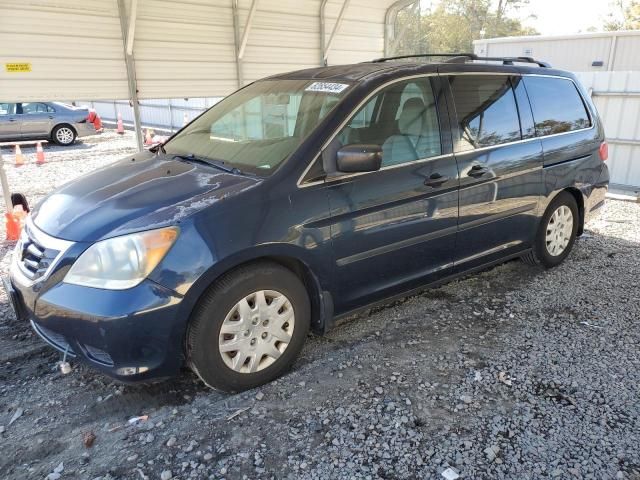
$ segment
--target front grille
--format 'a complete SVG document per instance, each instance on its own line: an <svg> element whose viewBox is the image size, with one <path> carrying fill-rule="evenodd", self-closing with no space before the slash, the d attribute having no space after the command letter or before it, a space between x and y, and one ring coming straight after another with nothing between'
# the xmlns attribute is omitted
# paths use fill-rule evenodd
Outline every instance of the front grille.
<svg viewBox="0 0 640 480"><path fill-rule="evenodd" d="M70 247L73 242L52 237L38 229L34 224L31 217L28 217L27 221L23 229L19 240L16 245L13 256L12 272L20 274L24 283L28 284L43 280L50 272L55 264Z"/></svg>
<svg viewBox="0 0 640 480"><path fill-rule="evenodd" d="M32 326L38 335L46 342L53 347L62 352L66 351L68 356L75 357L75 353L70 345L67 341L64 336L61 335L31 321Z"/></svg>
<svg viewBox="0 0 640 480"><path fill-rule="evenodd" d="M31 280L36 280L43 276L61 251L53 249L40 244L33 238L29 234L28 230L24 229L25 234L23 235L18 253L18 263L25 276Z"/></svg>

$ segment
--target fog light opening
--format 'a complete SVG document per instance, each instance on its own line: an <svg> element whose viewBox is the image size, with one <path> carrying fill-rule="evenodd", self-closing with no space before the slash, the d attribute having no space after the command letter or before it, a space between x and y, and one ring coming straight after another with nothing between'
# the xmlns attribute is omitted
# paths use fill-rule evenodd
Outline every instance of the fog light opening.
<svg viewBox="0 0 640 480"><path fill-rule="evenodd" d="M128 376L145 373L149 370L149 368L145 366L141 366L139 367L121 367L117 369L116 373L119 375L124 376Z"/></svg>

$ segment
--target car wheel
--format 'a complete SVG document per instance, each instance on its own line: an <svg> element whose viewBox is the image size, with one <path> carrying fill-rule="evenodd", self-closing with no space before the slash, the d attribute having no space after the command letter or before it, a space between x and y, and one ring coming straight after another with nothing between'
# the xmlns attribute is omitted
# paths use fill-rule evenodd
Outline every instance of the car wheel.
<svg viewBox="0 0 640 480"><path fill-rule="evenodd" d="M523 258L526 263L539 263L548 268L557 266L568 256L575 242L578 228L579 213L575 198L569 192L561 192L552 201L545 212L536 236L534 247L534 251Z"/></svg>
<svg viewBox="0 0 640 480"><path fill-rule="evenodd" d="M196 308L187 332L187 358L190 366L207 386L227 392L236 392L256 387L280 376L290 368L301 350L310 327L310 303L306 289L298 277L289 270L275 263L264 261L241 267L225 275L204 294Z"/></svg>
<svg viewBox="0 0 640 480"><path fill-rule="evenodd" d="M76 133L73 128L67 125L58 125L53 129L52 134L52 138L57 144L65 146L73 144L76 138Z"/></svg>

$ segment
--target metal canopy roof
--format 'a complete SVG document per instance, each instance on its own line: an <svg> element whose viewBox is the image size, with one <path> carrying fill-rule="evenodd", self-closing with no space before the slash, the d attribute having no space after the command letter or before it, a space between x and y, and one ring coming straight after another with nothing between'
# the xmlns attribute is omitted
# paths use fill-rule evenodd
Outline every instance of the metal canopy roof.
<svg viewBox="0 0 640 480"><path fill-rule="evenodd" d="M370 60L385 54L394 37L393 27L398 10L412 4L414 0L84 0L3 0L0 6L0 101L132 99L135 106L137 98L164 98L225 96L241 86L262 77L296 69Z"/></svg>

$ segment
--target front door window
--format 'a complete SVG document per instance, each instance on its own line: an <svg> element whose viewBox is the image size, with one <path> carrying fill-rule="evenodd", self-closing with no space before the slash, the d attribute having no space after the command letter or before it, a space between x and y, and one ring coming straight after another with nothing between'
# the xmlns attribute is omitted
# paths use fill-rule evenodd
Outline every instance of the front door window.
<svg viewBox="0 0 640 480"><path fill-rule="evenodd" d="M437 113L433 92L429 80L422 78L395 83L378 93L361 108L338 134L338 138L342 145L355 144L379 144L383 150L382 167L392 166L440 155L442 153Z"/></svg>

